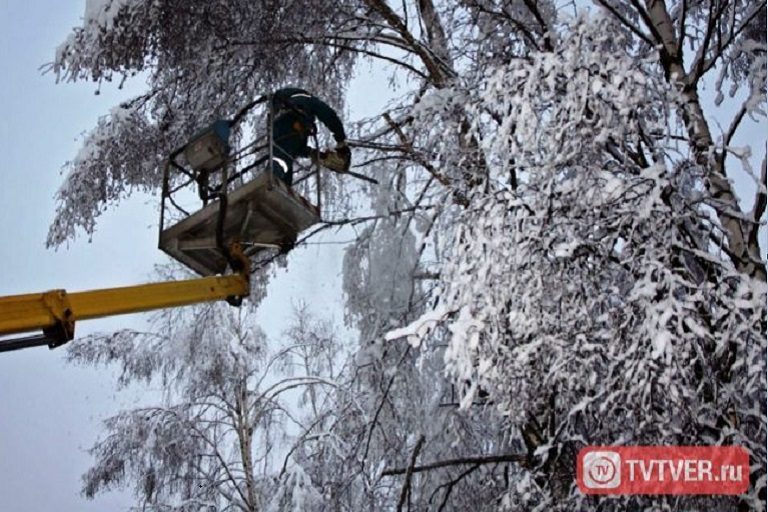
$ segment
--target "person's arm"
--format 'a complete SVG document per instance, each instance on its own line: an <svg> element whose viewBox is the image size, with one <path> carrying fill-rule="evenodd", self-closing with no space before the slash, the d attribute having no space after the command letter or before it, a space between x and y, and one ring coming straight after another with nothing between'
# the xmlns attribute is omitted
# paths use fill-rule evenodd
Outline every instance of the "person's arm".
<svg viewBox="0 0 768 512"><path fill-rule="evenodd" d="M340 143L346 140L346 136L343 125L339 117L333 108L321 100L314 96L295 95L291 98L297 106L303 107L314 114L332 133L336 141Z"/></svg>
<svg viewBox="0 0 768 512"><path fill-rule="evenodd" d="M334 109L324 102L316 97L308 94L297 94L291 97L297 105L309 111L327 127L332 133L337 143L335 150L333 153L342 159L343 163L336 171L339 172L348 172L351 165L351 152L346 142L346 136L343 125L340 119Z"/></svg>

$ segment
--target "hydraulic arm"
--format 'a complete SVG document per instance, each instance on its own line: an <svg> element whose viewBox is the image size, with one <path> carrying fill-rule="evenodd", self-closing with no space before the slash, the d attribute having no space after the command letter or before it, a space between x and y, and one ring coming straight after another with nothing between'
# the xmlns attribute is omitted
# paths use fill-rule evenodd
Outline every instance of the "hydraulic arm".
<svg viewBox="0 0 768 512"><path fill-rule="evenodd" d="M43 345L53 348L73 339L76 321L187 305L224 299L237 305L241 299L249 294L249 263L237 244L230 248L232 255L239 263L236 274L114 288L68 293L63 290L54 290L40 293L0 297L0 336L41 331L43 333L12 339L0 339L0 352Z"/></svg>

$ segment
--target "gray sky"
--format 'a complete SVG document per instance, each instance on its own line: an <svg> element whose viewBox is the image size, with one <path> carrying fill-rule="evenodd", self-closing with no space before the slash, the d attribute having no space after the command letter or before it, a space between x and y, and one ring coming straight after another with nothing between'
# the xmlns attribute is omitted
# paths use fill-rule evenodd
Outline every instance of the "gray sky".
<svg viewBox="0 0 768 512"><path fill-rule="evenodd" d="M93 85L55 85L53 75L42 75L38 68L53 58L55 48L82 16L85 2L27 2L19 0L1 0L0 5L0 129L4 152L0 201L0 295L36 292L54 288L77 290L145 281L156 259L154 231L147 228L154 220L154 212L138 200L106 216L91 245L80 239L68 249L49 251L44 248L45 236L54 211L53 196L62 179L58 169L76 153L78 134L90 128L101 113L118 100L112 91L95 97ZM80 475L88 468L89 457L84 450L92 444L99 430L99 421L114 411L123 398L113 395L111 372L71 367L62 363L63 352L41 348L4 354L0 358L0 511L89 511L125 508L127 497L118 493L89 503L79 496ZM124 325L125 320L114 319L77 325L78 334Z"/></svg>

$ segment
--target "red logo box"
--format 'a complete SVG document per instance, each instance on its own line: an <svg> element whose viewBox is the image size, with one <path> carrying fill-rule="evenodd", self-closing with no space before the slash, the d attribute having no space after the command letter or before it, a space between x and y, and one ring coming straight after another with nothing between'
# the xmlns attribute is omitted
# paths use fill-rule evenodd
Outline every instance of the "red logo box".
<svg viewBox="0 0 768 512"><path fill-rule="evenodd" d="M577 485L584 494L684 494L737 495L746 492L749 487L749 454L744 448L736 446L693 447L689 446L592 446L581 449L576 460Z"/></svg>

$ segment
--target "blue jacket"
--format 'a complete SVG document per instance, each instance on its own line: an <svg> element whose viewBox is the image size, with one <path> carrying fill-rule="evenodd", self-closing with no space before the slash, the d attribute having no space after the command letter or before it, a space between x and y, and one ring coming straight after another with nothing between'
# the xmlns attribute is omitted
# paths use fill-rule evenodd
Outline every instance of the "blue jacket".
<svg viewBox="0 0 768 512"><path fill-rule="evenodd" d="M304 89L296 88L284 88L276 91L273 95L272 100L275 113L274 132L278 134L286 134L292 131L305 131L306 135L316 132L315 120L320 120L332 133L336 141L340 142L346 139L344 128L342 123L336 112L327 104ZM297 130L297 122L302 126L303 130Z"/></svg>

